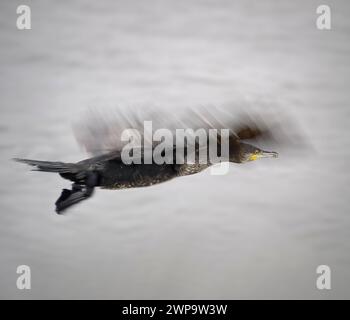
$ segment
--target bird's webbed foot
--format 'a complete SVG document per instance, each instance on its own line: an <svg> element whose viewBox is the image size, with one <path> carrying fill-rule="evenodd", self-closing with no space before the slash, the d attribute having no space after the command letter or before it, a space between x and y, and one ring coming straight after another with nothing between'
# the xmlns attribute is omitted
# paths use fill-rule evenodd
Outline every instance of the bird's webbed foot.
<svg viewBox="0 0 350 320"><path fill-rule="evenodd" d="M61 194L60 196L55 203L56 207L56 211L59 215L60 214L65 210L75 204L79 203L79 202L88 198L93 194L94 188L92 187L85 187L74 185L73 184L72 189L73 190L63 189Z"/></svg>
<svg viewBox="0 0 350 320"><path fill-rule="evenodd" d="M56 211L59 215L65 210L75 204L92 196L94 189L98 182L98 174L91 172L87 177L83 184L74 183L71 190L63 189L61 194L55 203L56 207Z"/></svg>
<svg viewBox="0 0 350 320"><path fill-rule="evenodd" d="M79 202L88 198L93 194L94 188L95 187L91 187L81 186L73 184L72 189L73 190L63 189L61 194L57 201L55 203L56 207L56 211L59 215L60 214L65 210L75 204L79 203Z"/></svg>

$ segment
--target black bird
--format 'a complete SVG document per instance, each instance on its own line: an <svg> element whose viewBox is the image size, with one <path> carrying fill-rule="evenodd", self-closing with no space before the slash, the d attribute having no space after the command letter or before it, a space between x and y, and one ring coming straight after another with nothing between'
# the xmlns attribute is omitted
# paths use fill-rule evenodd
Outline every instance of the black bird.
<svg viewBox="0 0 350 320"><path fill-rule="evenodd" d="M120 189L150 186L156 184L178 177L197 173L216 163L209 162L201 164L198 157L201 146L196 140L194 149L195 155L195 159L194 163L169 163L157 164L153 158L150 164L144 164L144 153L145 150L141 149L141 164L132 163L128 164L123 161L120 147L113 151L89 158L85 160L75 163L71 163L44 161L14 158L15 161L21 162L35 167L35 171L53 172L59 174L60 176L73 182L71 190L64 189L56 202L56 212L60 214L66 209L79 202L92 196L95 187L99 187L107 189ZM266 131L253 122L246 124L239 124L237 130L230 130L229 141L229 153L227 161L235 163L243 163L267 157L277 157L278 153L266 151L242 141L249 139L254 139L261 136L266 135ZM223 127L214 121L200 121L200 125L206 123L205 129ZM172 145L170 150L175 160L177 149L176 145ZM216 140L217 145L217 149L220 149L220 136ZM189 149L185 147L185 159ZM209 143L208 138L206 147ZM96 137L97 132L94 132Z"/></svg>

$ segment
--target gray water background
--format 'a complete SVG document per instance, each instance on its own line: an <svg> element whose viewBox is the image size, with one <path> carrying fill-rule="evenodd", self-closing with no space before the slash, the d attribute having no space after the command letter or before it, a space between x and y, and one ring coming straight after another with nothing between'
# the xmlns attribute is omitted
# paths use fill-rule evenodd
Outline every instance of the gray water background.
<svg viewBox="0 0 350 320"><path fill-rule="evenodd" d="M1 1L0 6L0 112L0 298L133 298L194 299L275 298L350 298L350 275L349 154L350 6L350 1L208 1L33 1ZM13 156L51 160L76 161L86 157L75 141L71 128L72 119L91 106L157 104L170 110L178 105L220 104L234 101L242 97L262 105L267 100L294 114L303 127L313 145L313 150L307 158L282 156L277 160L233 166L227 176L211 176L206 172L149 188L120 191L98 190L93 198L75 207L65 216L55 216L53 204L62 188L69 185L56 175L30 172L27 167L10 161ZM316 6L327 3L332 8L332 31L321 31L316 28ZM16 288L16 267L22 264L30 265L32 272L32 290L22 292ZM332 291L316 290L316 267L322 264L330 265L332 272ZM16 6L28 3L32 10L32 30L16 30Z"/></svg>

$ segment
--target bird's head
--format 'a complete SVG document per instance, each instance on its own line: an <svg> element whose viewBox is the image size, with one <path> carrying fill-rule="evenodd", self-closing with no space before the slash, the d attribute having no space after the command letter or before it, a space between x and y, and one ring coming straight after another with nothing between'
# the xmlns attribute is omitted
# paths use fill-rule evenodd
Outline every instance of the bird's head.
<svg viewBox="0 0 350 320"><path fill-rule="evenodd" d="M236 161L233 162L237 162L244 163L246 162L253 161L263 158L275 158L279 157L277 152L265 151L255 146L245 143L240 142L239 146L240 146L237 151L238 151L238 154L236 154Z"/></svg>

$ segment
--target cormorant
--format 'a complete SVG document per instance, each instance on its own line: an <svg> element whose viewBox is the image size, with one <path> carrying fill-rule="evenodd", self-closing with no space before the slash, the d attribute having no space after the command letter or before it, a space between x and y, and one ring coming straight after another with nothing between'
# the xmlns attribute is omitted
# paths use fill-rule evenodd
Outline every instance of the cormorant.
<svg viewBox="0 0 350 320"><path fill-rule="evenodd" d="M150 186L156 184L178 177L197 173L205 169L214 164L209 161L207 164L199 163L198 158L199 147L197 140L195 150L196 155L194 163L172 164L158 164L153 161L149 164L144 164L144 160L141 164L127 164L122 161L120 148L116 150L75 163L71 163L44 161L14 158L15 161L21 162L35 167L35 171L53 172L59 174L60 176L73 182L72 190L64 189L56 202L56 212L60 214L66 209L79 202L92 196L95 187L99 187L107 189L120 189ZM245 142L243 140L257 138L265 133L255 124L243 124L235 132L231 129L229 137L229 155L228 162L243 163L267 157L277 157L278 153L266 151ZM176 150L176 146L172 146L172 151L175 156ZM219 137L217 140L217 147L221 146ZM219 127L211 123L207 127ZM143 149L141 159L143 160Z"/></svg>

